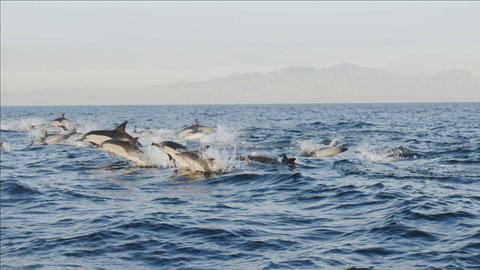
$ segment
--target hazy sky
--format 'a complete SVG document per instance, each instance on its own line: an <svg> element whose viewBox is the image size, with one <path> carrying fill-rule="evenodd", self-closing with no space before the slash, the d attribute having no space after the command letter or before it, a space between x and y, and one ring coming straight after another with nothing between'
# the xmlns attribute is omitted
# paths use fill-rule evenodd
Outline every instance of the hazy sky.
<svg viewBox="0 0 480 270"><path fill-rule="evenodd" d="M345 61L362 66L387 69L397 75L430 75L445 69L462 68L480 76L480 2L249 2L96 2L92 1L76 2L29 2L1 1L1 91L18 91L90 87L138 87L182 81L208 80L242 72L269 72L289 66L316 67L328 67Z"/></svg>

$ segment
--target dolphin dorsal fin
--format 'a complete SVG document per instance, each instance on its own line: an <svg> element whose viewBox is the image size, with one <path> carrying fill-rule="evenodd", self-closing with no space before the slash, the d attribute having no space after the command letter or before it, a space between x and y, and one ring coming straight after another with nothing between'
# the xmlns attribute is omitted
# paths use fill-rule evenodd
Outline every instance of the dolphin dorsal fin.
<svg viewBox="0 0 480 270"><path fill-rule="evenodd" d="M45 127L43 130L43 136L47 137L45 136L47 136L47 131Z"/></svg>
<svg viewBox="0 0 480 270"><path fill-rule="evenodd" d="M198 119L195 119L193 125L193 126L197 126L198 124Z"/></svg>
<svg viewBox="0 0 480 270"><path fill-rule="evenodd" d="M116 128L115 127L115 131L127 132L125 130L125 129L128 122L128 120L127 120L121 124Z"/></svg>
<svg viewBox="0 0 480 270"><path fill-rule="evenodd" d="M63 118L61 119L65 118L64 115L64 114L63 112L60 118Z"/></svg>

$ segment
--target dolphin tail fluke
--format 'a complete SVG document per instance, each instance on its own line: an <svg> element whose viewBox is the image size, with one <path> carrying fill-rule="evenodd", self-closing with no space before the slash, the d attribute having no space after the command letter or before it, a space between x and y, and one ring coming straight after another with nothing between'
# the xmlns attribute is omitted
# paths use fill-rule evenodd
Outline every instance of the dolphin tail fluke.
<svg viewBox="0 0 480 270"><path fill-rule="evenodd" d="M177 166L174 158L169 154L167 154L169 158L169 159L173 164L175 169L177 169Z"/></svg>
<svg viewBox="0 0 480 270"><path fill-rule="evenodd" d="M216 160L213 158L209 158L206 160L209 167L212 167L213 166L213 162Z"/></svg>
<svg viewBox="0 0 480 270"><path fill-rule="evenodd" d="M125 129L128 122L128 120L127 120L121 124L116 128L115 127L115 131L127 132L125 130Z"/></svg>

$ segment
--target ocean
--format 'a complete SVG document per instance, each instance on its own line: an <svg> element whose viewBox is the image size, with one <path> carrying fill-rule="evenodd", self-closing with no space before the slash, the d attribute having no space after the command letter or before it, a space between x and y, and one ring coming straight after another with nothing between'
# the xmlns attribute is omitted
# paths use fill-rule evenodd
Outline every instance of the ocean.
<svg viewBox="0 0 480 270"><path fill-rule="evenodd" d="M480 269L480 103L410 103L404 104L217 105L180 106L87 106L1 107L1 139L4 149L1 153L1 269L354 269ZM127 132L135 136L134 129L152 131L150 135L140 137L141 149L153 163L154 167L141 167L70 138L61 145L35 145L43 131L31 125L47 124L62 114L76 124L79 133L102 129L111 129L128 119ZM191 173L173 168L167 156L151 144L165 140L179 142L193 149L211 146L201 155L213 159L217 174ZM296 166L250 164L236 157L259 152L276 157L283 153L296 159ZM180 140L176 136L180 130L192 124L196 118L203 125L215 128L217 132L195 141ZM300 152L334 145L346 147L347 151L331 157L301 157Z"/></svg>

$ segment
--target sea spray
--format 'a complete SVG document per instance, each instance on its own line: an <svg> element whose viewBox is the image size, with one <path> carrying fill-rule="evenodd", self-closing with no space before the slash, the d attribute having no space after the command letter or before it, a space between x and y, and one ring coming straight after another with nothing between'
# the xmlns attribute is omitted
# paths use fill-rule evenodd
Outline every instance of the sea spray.
<svg viewBox="0 0 480 270"><path fill-rule="evenodd" d="M419 154L416 154L406 147L401 146L397 146L372 148L367 148L364 144L357 149L360 159L367 159L376 162L382 163L386 163L404 160L409 159L414 159L419 157Z"/></svg>
<svg viewBox="0 0 480 270"><path fill-rule="evenodd" d="M28 131L38 129L40 129L42 125L44 125L48 124L47 120L37 117L30 117L32 118L27 118L16 120L9 120L11 119L6 120L2 119L0 127L2 130L15 131Z"/></svg>

